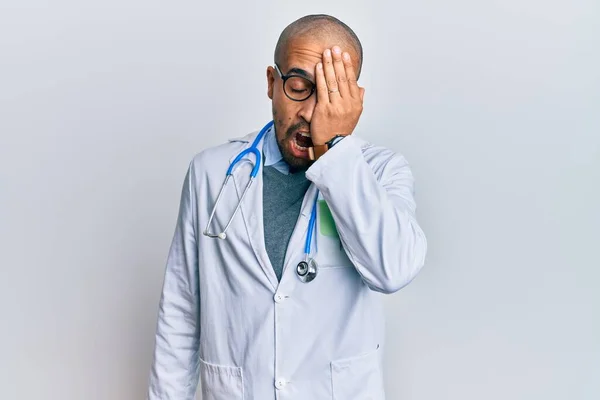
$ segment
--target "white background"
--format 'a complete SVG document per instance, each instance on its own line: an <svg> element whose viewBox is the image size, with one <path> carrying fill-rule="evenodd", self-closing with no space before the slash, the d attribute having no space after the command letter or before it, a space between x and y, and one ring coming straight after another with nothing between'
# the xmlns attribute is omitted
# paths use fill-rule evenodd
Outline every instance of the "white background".
<svg viewBox="0 0 600 400"><path fill-rule="evenodd" d="M356 30L366 50L361 84L366 88L365 111L356 133L400 152L411 162L416 179L418 215L430 243L426 267L413 283L387 300L386 386L389 400L496 399L592 400L600 398L600 14L598 0L529 0L381 2L307 1L222 2L137 0L71 1L0 0L0 399L127 400L144 398L153 345L157 309L167 251L173 234L181 186L189 160L202 149L261 127L271 116L264 75L280 31L290 22L305 14L323 12L336 15Z"/></svg>

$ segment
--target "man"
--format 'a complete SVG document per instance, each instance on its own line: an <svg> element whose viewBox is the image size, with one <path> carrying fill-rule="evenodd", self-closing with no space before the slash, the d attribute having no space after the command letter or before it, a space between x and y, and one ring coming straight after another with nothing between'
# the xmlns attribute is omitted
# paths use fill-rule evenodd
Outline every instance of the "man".
<svg viewBox="0 0 600 400"><path fill-rule="evenodd" d="M192 160L184 184L176 230L167 263L157 328L155 356L150 379L149 400L192 400L200 377L203 400L263 400L366 399L381 400L385 398L380 365L383 339L382 293L393 293L409 283L423 266L427 241L416 220L412 173L404 158L387 149L370 144L352 134L362 111L364 91L357 83L362 61L362 46L352 29L331 16L313 15L296 20L283 31L275 49L275 64L267 68L268 97L272 100L274 127L264 130L262 140L256 132L202 152ZM256 139L260 158L248 153L235 167L211 218L226 170L239 153L250 148ZM253 185L247 187L256 157L260 170ZM241 198L240 213L233 214Z"/></svg>

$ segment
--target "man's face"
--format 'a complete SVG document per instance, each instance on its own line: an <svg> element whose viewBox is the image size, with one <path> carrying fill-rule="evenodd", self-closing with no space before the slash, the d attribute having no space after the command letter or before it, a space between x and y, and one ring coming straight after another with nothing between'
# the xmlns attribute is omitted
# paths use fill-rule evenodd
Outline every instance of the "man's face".
<svg viewBox="0 0 600 400"><path fill-rule="evenodd" d="M309 159L307 147L312 147L312 142L310 138L310 124L317 101L316 91L307 99L303 101L295 101L288 98L284 92L282 79L272 66L267 68L268 96L272 99L273 117L278 145L284 159L293 170L305 170L314 162ZM280 60L278 65L283 75L293 74L302 76L315 83L315 70L317 63L322 61L322 56L325 49L330 48L337 44L345 51L349 51L354 61L359 59L352 48L345 48L333 40L317 40L305 38L296 38L291 40L284 58ZM359 64L355 62L355 69Z"/></svg>

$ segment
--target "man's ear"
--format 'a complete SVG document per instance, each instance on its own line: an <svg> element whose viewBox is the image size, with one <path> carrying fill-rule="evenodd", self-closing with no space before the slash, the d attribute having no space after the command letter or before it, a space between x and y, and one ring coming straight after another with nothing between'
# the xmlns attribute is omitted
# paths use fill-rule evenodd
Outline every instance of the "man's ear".
<svg viewBox="0 0 600 400"><path fill-rule="evenodd" d="M275 72L274 68L271 66L269 66L266 71L268 90L267 92L269 99L273 100L273 95L274 87L275 75L274 77Z"/></svg>

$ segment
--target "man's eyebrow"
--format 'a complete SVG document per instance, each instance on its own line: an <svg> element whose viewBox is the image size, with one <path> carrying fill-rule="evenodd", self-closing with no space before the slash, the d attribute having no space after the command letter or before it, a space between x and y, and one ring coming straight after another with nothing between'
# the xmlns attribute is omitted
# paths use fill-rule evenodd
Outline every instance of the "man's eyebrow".
<svg viewBox="0 0 600 400"><path fill-rule="evenodd" d="M302 76L312 81L313 82L315 81L313 75L302 69L298 68L292 68L285 74L288 75L293 74Z"/></svg>

